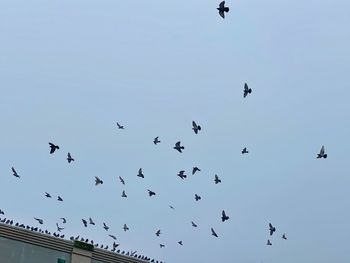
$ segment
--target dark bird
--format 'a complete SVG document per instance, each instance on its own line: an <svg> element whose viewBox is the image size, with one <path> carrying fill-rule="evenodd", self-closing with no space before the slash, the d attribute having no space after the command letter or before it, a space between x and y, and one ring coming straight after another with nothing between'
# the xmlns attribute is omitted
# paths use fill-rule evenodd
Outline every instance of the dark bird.
<svg viewBox="0 0 350 263"><path fill-rule="evenodd" d="M0 209L0 214L4 215L4 211Z"/></svg>
<svg viewBox="0 0 350 263"><path fill-rule="evenodd" d="M201 200L201 197L199 195L195 194L195 200L197 201Z"/></svg>
<svg viewBox="0 0 350 263"><path fill-rule="evenodd" d="M218 236L214 230L215 229L211 228L211 232L213 236L218 237Z"/></svg>
<svg viewBox="0 0 350 263"><path fill-rule="evenodd" d="M326 159L327 158L327 154L325 154L325 148L326 147L322 146L319 155L318 153L316 158L318 158L316 159L322 158Z"/></svg>
<svg viewBox="0 0 350 263"><path fill-rule="evenodd" d="M196 135L197 134L199 133L197 132L201 130L201 126L196 124L196 122L194 121L192 121L192 125L193 127L192 128Z"/></svg>
<svg viewBox="0 0 350 263"><path fill-rule="evenodd" d="M82 219L82 221L85 227L87 227L87 221L84 219Z"/></svg>
<svg viewBox="0 0 350 263"><path fill-rule="evenodd" d="M171 205L169 205L170 208L174 210L175 208Z"/></svg>
<svg viewBox="0 0 350 263"><path fill-rule="evenodd" d="M157 230L155 234L157 234L155 235L159 237L160 233L161 235L161 230L159 230L161 229Z"/></svg>
<svg viewBox="0 0 350 263"><path fill-rule="evenodd" d="M91 217L89 219L89 224L94 225L95 225L95 224Z"/></svg>
<svg viewBox="0 0 350 263"><path fill-rule="evenodd" d="M123 189L122 194L121 196L127 198L127 196L125 192L125 189L124 191Z"/></svg>
<svg viewBox="0 0 350 263"><path fill-rule="evenodd" d="M248 87L247 83L245 83L244 86L244 95L243 93L244 98L249 94L253 93L252 92L252 89Z"/></svg>
<svg viewBox="0 0 350 263"><path fill-rule="evenodd" d="M138 172L137 176L143 178L144 178L144 175L142 171L142 169L141 167L138 171Z"/></svg>
<svg viewBox="0 0 350 263"><path fill-rule="evenodd" d="M45 196L48 198L52 198L52 197L49 193L45 192Z"/></svg>
<svg viewBox="0 0 350 263"><path fill-rule="evenodd" d="M35 220L38 221L39 224L43 224L43 219L36 218L34 217Z"/></svg>
<svg viewBox="0 0 350 263"><path fill-rule="evenodd" d="M183 246L183 245L182 241L178 241L178 244L182 246Z"/></svg>
<svg viewBox="0 0 350 263"><path fill-rule="evenodd" d="M11 169L13 173L13 177L14 176L18 178L20 178L20 177L16 171L14 167L11 168Z"/></svg>
<svg viewBox="0 0 350 263"><path fill-rule="evenodd" d="M56 223L57 231L60 232L63 230L64 230L64 228L60 227L59 227L58 223Z"/></svg>
<svg viewBox="0 0 350 263"><path fill-rule="evenodd" d="M184 180L187 176L184 174L186 172L183 170L181 170L178 174L179 177Z"/></svg>
<svg viewBox="0 0 350 263"><path fill-rule="evenodd" d="M103 184L103 182L99 177L95 176L95 184L96 186L100 184Z"/></svg>
<svg viewBox="0 0 350 263"><path fill-rule="evenodd" d="M245 147L242 151L241 153L243 154L247 154L248 152L247 148Z"/></svg>
<svg viewBox="0 0 350 263"><path fill-rule="evenodd" d="M147 190L150 197L153 195L156 195L156 193L148 189L149 190Z"/></svg>
<svg viewBox="0 0 350 263"><path fill-rule="evenodd" d="M216 9L219 11L219 15L223 18L225 18L225 14L223 13L228 12L229 12L229 7L225 7L225 1L223 1L219 4L219 8Z"/></svg>
<svg viewBox="0 0 350 263"><path fill-rule="evenodd" d="M175 147L172 147L175 149L181 153L182 153L182 151L184 148L185 147L180 145L181 143L179 140L175 145Z"/></svg>
<svg viewBox="0 0 350 263"><path fill-rule="evenodd" d="M194 175L197 171L200 172L201 170L197 167L193 167L192 171L192 175Z"/></svg>
<svg viewBox="0 0 350 263"><path fill-rule="evenodd" d="M229 215L228 217L223 209L222 214L222 218L221 216L222 222L224 222L229 219Z"/></svg>
<svg viewBox="0 0 350 263"><path fill-rule="evenodd" d="M117 125L118 129L124 129L124 126L119 124L117 121Z"/></svg>
<svg viewBox="0 0 350 263"><path fill-rule="evenodd" d="M110 234L109 237L113 238L115 241L117 239L116 236Z"/></svg>
<svg viewBox="0 0 350 263"><path fill-rule="evenodd" d="M270 222L269 225L270 236L274 235L273 234L276 230L276 229Z"/></svg>
<svg viewBox="0 0 350 263"><path fill-rule="evenodd" d="M107 232L109 229L109 227L104 223L103 222L103 227Z"/></svg>
<svg viewBox="0 0 350 263"><path fill-rule="evenodd" d="M49 142L50 148L50 154L52 154L57 150L59 149L59 146L52 144L54 143Z"/></svg>
<svg viewBox="0 0 350 263"><path fill-rule="evenodd" d="M123 229L126 233L127 230L129 230L128 226L125 224L124 224Z"/></svg>
<svg viewBox="0 0 350 263"><path fill-rule="evenodd" d="M193 227L197 227L197 223L196 225L192 220L191 222Z"/></svg>
<svg viewBox="0 0 350 263"><path fill-rule="evenodd" d="M282 236L282 239L287 240L287 239L285 232Z"/></svg>
<svg viewBox="0 0 350 263"><path fill-rule="evenodd" d="M124 186L125 184L125 183L124 179L120 176L119 177L120 181Z"/></svg>
<svg viewBox="0 0 350 263"><path fill-rule="evenodd" d="M160 248L162 248L166 246L164 244L160 244Z"/></svg>
<svg viewBox="0 0 350 263"><path fill-rule="evenodd" d="M218 179L220 178L216 175L218 174L215 174L215 179L214 180L215 184L221 183L221 179Z"/></svg>
<svg viewBox="0 0 350 263"><path fill-rule="evenodd" d="M63 224L67 223L66 222L66 219L64 218L59 218L61 219Z"/></svg>
<svg viewBox="0 0 350 263"><path fill-rule="evenodd" d="M59 195L57 199L57 200L62 202L63 200Z"/></svg>
<svg viewBox="0 0 350 263"><path fill-rule="evenodd" d="M72 158L70 153L68 151L67 158L68 163L72 163L70 162L75 161L74 158Z"/></svg>
<svg viewBox="0 0 350 263"><path fill-rule="evenodd" d="M267 245L271 246L272 244L269 239L267 242Z"/></svg>
<svg viewBox="0 0 350 263"><path fill-rule="evenodd" d="M159 139L158 135L157 137L155 137L153 141L155 145L156 145L161 142Z"/></svg>

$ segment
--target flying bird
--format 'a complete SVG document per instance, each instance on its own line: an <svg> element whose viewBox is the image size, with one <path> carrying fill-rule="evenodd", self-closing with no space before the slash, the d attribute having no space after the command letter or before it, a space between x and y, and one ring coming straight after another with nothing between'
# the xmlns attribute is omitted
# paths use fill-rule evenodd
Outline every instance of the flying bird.
<svg viewBox="0 0 350 263"><path fill-rule="evenodd" d="M225 7L225 1L223 1L219 4L219 8L216 9L219 11L219 15L224 19L225 18L225 14L223 13L227 12L225 13L229 12L229 7Z"/></svg>
<svg viewBox="0 0 350 263"><path fill-rule="evenodd" d="M0 214L4 215L4 211L0 209Z"/></svg>
<svg viewBox="0 0 350 263"><path fill-rule="evenodd" d="M67 223L66 222L66 219L64 218L59 218L61 219L63 224Z"/></svg>
<svg viewBox="0 0 350 263"><path fill-rule="evenodd" d="M118 129L124 129L124 126L119 124L117 121L117 125Z"/></svg>
<svg viewBox="0 0 350 263"><path fill-rule="evenodd" d="M221 178L220 180L217 174L215 174L215 179L214 180L215 184L221 183Z"/></svg>
<svg viewBox="0 0 350 263"><path fill-rule="evenodd" d="M184 174L186 172L183 170L181 170L178 174L179 177L184 180L187 176Z"/></svg>
<svg viewBox="0 0 350 263"><path fill-rule="evenodd" d="M248 152L247 148L245 147L242 151L241 153L243 154L247 154Z"/></svg>
<svg viewBox="0 0 350 263"><path fill-rule="evenodd" d="M95 176L95 184L96 186L100 184L103 184L103 182L99 177Z"/></svg>
<svg viewBox="0 0 350 263"><path fill-rule="evenodd" d="M43 219L36 218L34 217L35 220L38 221L39 224L43 224Z"/></svg>
<svg viewBox="0 0 350 263"><path fill-rule="evenodd" d="M82 221L85 227L87 227L87 221L84 219L82 219Z"/></svg>
<svg viewBox="0 0 350 263"><path fill-rule="evenodd" d="M68 163L72 163L70 162L75 161L74 158L72 158L70 153L68 151L67 158Z"/></svg>
<svg viewBox="0 0 350 263"><path fill-rule="evenodd" d="M57 200L62 202L63 200L59 195L57 199Z"/></svg>
<svg viewBox="0 0 350 263"><path fill-rule="evenodd" d="M174 210L176 209L171 205L169 205L170 208Z"/></svg>
<svg viewBox="0 0 350 263"><path fill-rule="evenodd" d="M282 239L287 240L287 239L285 232L282 236Z"/></svg>
<svg viewBox="0 0 350 263"><path fill-rule="evenodd" d="M124 179L120 176L119 177L120 181L124 186L125 184L125 183Z"/></svg>
<svg viewBox="0 0 350 263"><path fill-rule="evenodd" d="M122 194L121 196L127 198L127 196L125 192L125 189L124 191L123 189Z"/></svg>
<svg viewBox="0 0 350 263"><path fill-rule="evenodd" d="M244 95L243 93L244 98L249 94L253 93L252 92L252 89L248 87L247 83L245 83L244 86Z"/></svg>
<svg viewBox="0 0 350 263"><path fill-rule="evenodd" d="M194 175L197 171L200 172L201 170L197 167L193 167L192 171L192 175Z"/></svg>
<svg viewBox="0 0 350 263"><path fill-rule="evenodd" d="M142 169L141 167L138 171L138 172L137 176L143 178L144 178L144 175L142 171Z"/></svg>
<svg viewBox="0 0 350 263"><path fill-rule="evenodd" d="M129 230L128 226L125 224L124 224L123 229L126 233L127 230Z"/></svg>
<svg viewBox="0 0 350 263"><path fill-rule="evenodd" d="M215 229L211 228L211 232L213 236L218 237L218 236L214 230Z"/></svg>
<svg viewBox="0 0 350 263"><path fill-rule="evenodd" d="M52 198L52 197L49 193L45 192L45 196L48 198Z"/></svg>
<svg viewBox="0 0 350 263"><path fill-rule="evenodd" d="M269 239L267 242L267 245L272 246L272 244Z"/></svg>
<svg viewBox="0 0 350 263"><path fill-rule="evenodd" d="M11 169L13 173L13 177L14 176L18 178L20 178L20 177L16 171L14 167L11 168Z"/></svg>
<svg viewBox="0 0 350 263"><path fill-rule="evenodd" d="M269 225L270 236L274 235L273 234L276 230L276 229L270 222Z"/></svg>
<svg viewBox="0 0 350 263"><path fill-rule="evenodd" d="M56 145L50 142L49 141L50 149L50 154L52 154L57 150L59 149L59 146Z"/></svg>
<svg viewBox="0 0 350 263"><path fill-rule="evenodd" d="M117 239L116 236L110 234L109 237L110 237L115 240ZM115 243L114 242L114 244L115 244Z"/></svg>
<svg viewBox="0 0 350 263"><path fill-rule="evenodd" d="M224 222L229 219L229 215L228 217L223 209L222 214L222 218L221 216L222 222Z"/></svg>
<svg viewBox="0 0 350 263"><path fill-rule="evenodd" d="M160 244L160 248L162 248L166 246L164 244Z"/></svg>
<svg viewBox="0 0 350 263"><path fill-rule="evenodd" d="M95 225L95 224L91 217L89 219L89 224L94 225Z"/></svg>
<svg viewBox="0 0 350 263"><path fill-rule="evenodd" d="M149 196L156 195L156 193L148 189L148 192Z"/></svg>
<svg viewBox="0 0 350 263"><path fill-rule="evenodd" d="M201 200L201 197L199 195L195 194L195 200L197 201Z"/></svg>
<svg viewBox="0 0 350 263"><path fill-rule="evenodd" d="M326 147L322 146L319 155L318 153L316 158L318 158L316 159L322 158L326 159L327 158L327 154L325 154L325 148Z"/></svg>
<svg viewBox="0 0 350 263"><path fill-rule="evenodd" d="M153 141L155 145L156 145L161 142L159 139L158 135L157 137L155 137Z"/></svg>
<svg viewBox="0 0 350 263"><path fill-rule="evenodd" d="M179 140L175 145L175 147L172 147L175 149L181 153L182 153L182 151L184 148L185 147L180 145L181 143Z"/></svg>
<svg viewBox="0 0 350 263"><path fill-rule="evenodd" d="M199 133L197 132L201 130L201 126L196 124L196 122L194 121L192 121L192 125L193 127L192 128L196 135L197 134Z"/></svg>
<svg viewBox="0 0 350 263"><path fill-rule="evenodd" d="M59 227L58 223L56 223L57 231L60 232L63 230L64 230L64 228L60 227Z"/></svg>
<svg viewBox="0 0 350 263"><path fill-rule="evenodd" d="M107 232L109 229L109 227L104 223L103 222L103 227Z"/></svg>
<svg viewBox="0 0 350 263"><path fill-rule="evenodd" d="M197 223L196 225L192 220L191 222L193 227L197 227Z"/></svg>
<svg viewBox="0 0 350 263"><path fill-rule="evenodd" d="M155 235L159 237L160 233L161 235L161 230L159 230L161 229L157 230L155 234L157 234Z"/></svg>
<svg viewBox="0 0 350 263"><path fill-rule="evenodd" d="M183 245L182 241L178 241L178 244L182 246L183 246Z"/></svg>

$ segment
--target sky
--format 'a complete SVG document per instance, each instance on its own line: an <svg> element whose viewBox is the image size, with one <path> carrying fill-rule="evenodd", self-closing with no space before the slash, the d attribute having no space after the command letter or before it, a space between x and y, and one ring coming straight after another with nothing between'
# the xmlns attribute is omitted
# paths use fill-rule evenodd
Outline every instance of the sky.
<svg viewBox="0 0 350 263"><path fill-rule="evenodd" d="M350 2L345 0L225 1L230 10L224 20L217 14L218 1L135 1L0 0L0 172L1 176L0 207L7 217L26 224L38 226L33 216L44 219L44 228L54 232L61 216L67 219L64 232L66 236L79 235L107 245L114 241L107 234L115 234L121 250L131 250L167 262L210 262L219 261L252 263L331 262L346 263L350 261L348 250L350 183L348 160L350 116L348 80L350 33ZM93 217L96 224L85 229L80 219ZM321 160L315 158L323 144L329 157ZM203 127L197 135L191 129L193 119ZM172 148L178 140L186 147L182 154ZM59 150L50 156L48 141L60 146ZM253 92L244 99L243 88L245 81ZM183 169L189 177L182 181L176 174ZM277 228L270 238L268 228L269 221ZM103 185L94 186L95 175L103 180ZM192 166L198 166L202 171L191 176ZM222 209L231 218L221 223ZM66 160L69 151L76 161L68 164ZM223 180L221 184L214 185L215 173ZM11 166L16 169L21 178L12 177ZM147 188L156 191L156 197L148 197ZM135 176L142 166L145 179ZM218 233L218 239L210 235L211 226ZM193 196L198 193L203 199L196 203ZM153 139L158 135L161 144L153 145ZM102 227L103 221L111 228L107 233ZM131 228L126 233L122 229L125 222ZM117 129L117 121L125 126L124 130ZM123 189L128 194L127 199L120 197ZM49 199L43 195L47 191L55 198ZM125 187L119 181L118 176L125 178ZM249 154L240 154L244 147L248 148ZM198 223L198 228L191 227L191 221ZM55 201L58 194L65 202ZM273 246L266 246L267 238L272 242ZM155 233L159 228L162 233L158 238ZM285 232L289 240L280 239ZM182 239L184 246L177 245Z"/></svg>

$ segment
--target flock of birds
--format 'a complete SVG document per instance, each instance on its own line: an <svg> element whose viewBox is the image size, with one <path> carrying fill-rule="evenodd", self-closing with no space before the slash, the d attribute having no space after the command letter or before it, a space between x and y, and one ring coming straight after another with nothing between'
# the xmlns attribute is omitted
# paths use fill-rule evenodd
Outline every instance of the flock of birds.
<svg viewBox="0 0 350 263"><path fill-rule="evenodd" d="M116 250L119 245L114 241L118 239L115 235L109 234L109 237L113 239L111 251L153 262L159 262L142 255L137 255L136 251L132 252L128 252ZM88 242L95 246L104 249L109 249L108 246L100 245L91 240L83 238L79 236L75 237L73 235L70 239L71 241L77 240L88 243ZM15 226L38 232L45 234L52 235L49 231L45 230L45 231L37 227L31 227L27 225L16 223ZM225 1L222 1L217 9L221 17L225 19L225 13L229 13L229 7L225 7ZM59 234L65 229L57 222L56 224L57 232L53 233L53 237L64 238L65 234ZM181 143L181 141L177 141L173 148L181 154L186 148ZM245 98L252 93L252 89L244 82L243 93L243 98ZM92 217L87 219L81 219L83 226L88 228L88 225L96 225ZM323 145L316 157L318 159L325 159L328 158ZM195 134L198 134L203 128L194 121L192 121L192 129ZM50 154L53 154L61 148L53 143L49 142ZM276 232L276 228L270 223L268 224L270 238ZM226 214L225 210L222 210L221 217L221 221L224 222L231 218ZM183 169L176 175L184 180L188 177ZM98 186L103 184L103 180L97 176L95 176L95 185ZM69 163L76 161L68 151L66 160ZM19 178L21 177L13 166L11 169L14 177ZM13 225L13 221L5 218L0 221L2 223ZM141 178L145 177L142 169L140 167L136 176ZM216 173L214 179L214 183L217 184L221 183L221 180ZM156 196L156 192L149 189L147 189L149 197ZM40 225L44 225L44 220L40 218L34 217L34 218ZM213 228L211 228L211 236L218 238L219 236ZM192 171L192 175L202 170L197 167L193 167ZM161 143L158 135L153 141L154 145ZM106 231L110 230L108 225L103 221L103 229ZM197 194L194 195L195 201L201 201L201 196ZM124 126L117 122L117 129L125 130ZM249 152L246 146L241 151L242 154L248 154ZM124 189L121 194L121 198L127 198L127 194ZM158 238L161 234L161 229L159 229L154 233ZM119 175L119 179L122 185L125 185L125 180ZM123 229L125 232L129 230L128 224L124 224ZM66 224L67 222L66 218L60 218L62 224ZM191 224L194 228L199 227L196 223L192 221ZM283 232L281 239L287 240L287 236ZM272 242L268 238L266 245L272 246ZM52 198L50 193L45 192L45 197ZM62 197L58 195L56 200L63 202ZM185 245L181 239L177 243L181 246ZM165 247L165 244L160 243L159 246L161 248ZM172 205L168 205L171 209L175 209ZM0 214L4 215L4 211L0 210Z"/></svg>

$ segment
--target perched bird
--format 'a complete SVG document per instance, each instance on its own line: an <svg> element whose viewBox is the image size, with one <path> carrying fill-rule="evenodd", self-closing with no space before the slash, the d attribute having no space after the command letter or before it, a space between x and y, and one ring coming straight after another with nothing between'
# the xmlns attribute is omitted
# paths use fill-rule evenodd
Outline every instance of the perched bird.
<svg viewBox="0 0 350 263"><path fill-rule="evenodd" d="M63 200L59 195L57 199L57 200L62 202Z"/></svg>
<svg viewBox="0 0 350 263"><path fill-rule="evenodd" d="M182 241L178 241L178 244L182 246L183 246L183 245Z"/></svg>
<svg viewBox="0 0 350 263"><path fill-rule="evenodd" d="M124 224L123 229L126 233L127 230L129 230L128 226L125 224Z"/></svg>
<svg viewBox="0 0 350 263"><path fill-rule="evenodd" d="M20 177L16 171L14 167L11 168L11 169L13 173L13 177L14 176L18 178L20 178Z"/></svg>
<svg viewBox="0 0 350 263"><path fill-rule="evenodd" d="M181 153L182 153L182 151L184 148L185 147L180 145L181 143L179 140L175 145L175 147L172 147L175 149Z"/></svg>
<svg viewBox="0 0 350 263"><path fill-rule="evenodd" d="M109 236L115 240L117 239L116 236L110 234Z"/></svg>
<svg viewBox="0 0 350 263"><path fill-rule="evenodd" d="M159 230L161 229L157 230L155 234L157 234L155 235L159 237L160 233L161 235L161 230Z"/></svg>
<svg viewBox="0 0 350 263"><path fill-rule="evenodd" d="M144 176L142 172L142 168L141 167L138 171L138 172L137 176L143 178L144 178Z"/></svg>
<svg viewBox="0 0 350 263"><path fill-rule="evenodd" d="M39 224L43 224L43 219L36 218L34 217L35 220L38 221Z"/></svg>
<svg viewBox="0 0 350 263"><path fill-rule="evenodd" d="M287 239L285 232L282 236L282 239L287 240Z"/></svg>
<svg viewBox="0 0 350 263"><path fill-rule="evenodd" d="M186 172L183 170L181 170L178 174L179 177L184 180L187 176L184 174Z"/></svg>
<svg viewBox="0 0 350 263"><path fill-rule="evenodd" d="M160 248L162 248L166 246L164 244L160 244Z"/></svg>
<svg viewBox="0 0 350 263"><path fill-rule="evenodd" d="M223 209L222 214L222 218L221 216L222 222L224 222L229 219L229 215L228 217Z"/></svg>
<svg viewBox="0 0 350 263"><path fill-rule="evenodd" d="M95 185L103 184L103 182L99 177L95 176Z"/></svg>
<svg viewBox="0 0 350 263"><path fill-rule="evenodd" d="M45 196L48 198L52 198L52 197L49 193L45 192Z"/></svg>
<svg viewBox="0 0 350 263"><path fill-rule="evenodd" d="M64 218L59 218L61 219L63 224L67 223L66 222L66 219Z"/></svg>
<svg viewBox="0 0 350 263"><path fill-rule="evenodd" d="M56 223L57 231L60 232L63 230L64 230L64 228L60 227L59 227L58 223Z"/></svg>
<svg viewBox="0 0 350 263"><path fill-rule="evenodd" d="M271 246L272 244L269 239L267 242L267 245Z"/></svg>
<svg viewBox="0 0 350 263"><path fill-rule="evenodd" d="M216 173L215 175L215 179L214 180L215 184L221 183L221 181L217 175Z"/></svg>
<svg viewBox="0 0 350 263"><path fill-rule="evenodd" d="M322 146L319 155L318 153L316 158L318 158L316 159L322 158L326 159L327 158L327 154L325 154L325 148L326 147Z"/></svg>
<svg viewBox="0 0 350 263"><path fill-rule="evenodd" d="M68 163L72 163L70 162L75 161L74 158L72 158L70 153L68 151L67 158Z"/></svg>
<svg viewBox="0 0 350 263"><path fill-rule="evenodd" d="M89 219L89 224L94 225L95 225L95 224L91 217Z"/></svg>
<svg viewBox="0 0 350 263"><path fill-rule="evenodd" d="M196 122L194 121L192 121L192 125L193 127L192 128L196 135L197 134L199 133L197 132L201 130L201 126L196 124Z"/></svg>
<svg viewBox="0 0 350 263"><path fill-rule="evenodd" d="M274 235L273 234L276 230L276 229L270 222L269 225L270 236Z"/></svg>
<svg viewBox="0 0 350 263"><path fill-rule="evenodd" d="M248 87L247 83L245 83L244 86L244 95L243 93L244 98L249 94L251 94L252 90L252 89Z"/></svg>
<svg viewBox="0 0 350 263"><path fill-rule="evenodd" d="M229 12L229 7L225 7L225 1L223 1L219 4L219 8L216 9L219 11L219 15L224 19L225 18L225 14L223 13L228 12Z"/></svg>
<svg viewBox="0 0 350 263"><path fill-rule="evenodd" d="M109 227L104 223L103 222L103 227L107 232L109 229Z"/></svg>
<svg viewBox="0 0 350 263"><path fill-rule="evenodd" d="M211 232L213 236L218 237L218 236L214 230L215 229L211 228Z"/></svg>
<svg viewBox="0 0 350 263"><path fill-rule="evenodd" d="M117 125L118 129L124 129L124 126L120 125L117 121Z"/></svg>
<svg viewBox="0 0 350 263"><path fill-rule="evenodd" d="M193 227L197 227L197 223L196 225L192 220L191 222Z"/></svg>
<svg viewBox="0 0 350 263"><path fill-rule="evenodd" d="M201 200L201 197L199 195L195 194L195 200L197 201Z"/></svg>
<svg viewBox="0 0 350 263"><path fill-rule="evenodd" d="M54 143L49 142L50 148L50 154L52 154L57 150L59 149L59 146L52 144Z"/></svg>
<svg viewBox="0 0 350 263"><path fill-rule="evenodd" d="M156 193L148 189L148 193L151 198L152 195L156 195Z"/></svg>
<svg viewBox="0 0 350 263"><path fill-rule="evenodd" d="M0 214L4 215L4 211L0 209Z"/></svg>
<svg viewBox="0 0 350 263"><path fill-rule="evenodd" d="M248 152L247 148L245 147L242 151L241 153L243 154L247 154Z"/></svg>
<svg viewBox="0 0 350 263"><path fill-rule="evenodd" d="M197 171L200 172L201 170L197 167L193 167L192 171L192 175L194 175Z"/></svg>
<svg viewBox="0 0 350 263"><path fill-rule="evenodd" d="M155 137L153 141L155 145L156 145L161 142L159 139L158 135L157 137Z"/></svg>
<svg viewBox="0 0 350 263"><path fill-rule="evenodd" d="M121 196L127 198L127 196L125 192L125 189L124 191L123 189L122 194Z"/></svg>
<svg viewBox="0 0 350 263"><path fill-rule="evenodd" d="M85 227L87 227L87 221L84 219L82 219L82 221Z"/></svg>
<svg viewBox="0 0 350 263"><path fill-rule="evenodd" d="M120 181L124 186L125 184L125 183L124 179L120 176L119 177Z"/></svg>

